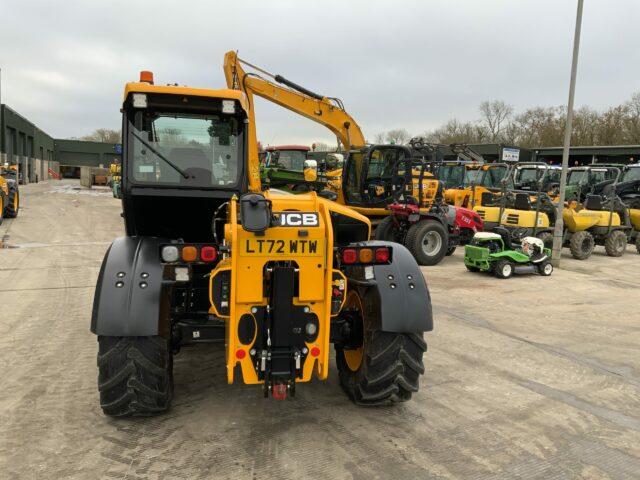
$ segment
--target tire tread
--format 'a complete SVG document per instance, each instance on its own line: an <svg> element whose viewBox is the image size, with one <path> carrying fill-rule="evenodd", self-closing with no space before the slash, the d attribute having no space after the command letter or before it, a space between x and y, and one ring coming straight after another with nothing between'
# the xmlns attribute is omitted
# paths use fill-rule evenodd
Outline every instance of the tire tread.
<svg viewBox="0 0 640 480"><path fill-rule="evenodd" d="M98 388L100 395L100 402L103 412L107 415L116 417L153 415L168 410L171 404L173 384L172 377L172 358L168 343L163 337L118 337L98 336L99 350L97 360L99 369Z"/></svg>

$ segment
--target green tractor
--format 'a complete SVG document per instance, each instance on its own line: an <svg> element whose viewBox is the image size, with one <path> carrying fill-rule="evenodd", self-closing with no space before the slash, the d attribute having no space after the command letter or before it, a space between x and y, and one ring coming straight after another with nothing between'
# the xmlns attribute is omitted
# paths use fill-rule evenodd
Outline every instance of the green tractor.
<svg viewBox="0 0 640 480"><path fill-rule="evenodd" d="M551 256L551 250L544 247L543 241L536 237L525 237L520 240L520 244L514 246L509 232L506 228L496 227L493 232L479 232L475 234L471 242L465 246L465 253L464 262L467 269L473 272L489 272L502 279L508 278L515 274L537 273L543 276L549 276L554 270L550 260Z"/></svg>

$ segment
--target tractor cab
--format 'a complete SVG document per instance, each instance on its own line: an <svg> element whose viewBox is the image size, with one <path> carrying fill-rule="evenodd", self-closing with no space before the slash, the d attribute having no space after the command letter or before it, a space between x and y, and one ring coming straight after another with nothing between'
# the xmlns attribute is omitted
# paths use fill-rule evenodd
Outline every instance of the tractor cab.
<svg viewBox="0 0 640 480"><path fill-rule="evenodd" d="M557 166L551 166L538 162L532 162L530 163L517 165L514 170L509 186L517 190L534 192L539 191L551 193L558 189L560 182L561 168Z"/></svg>
<svg viewBox="0 0 640 480"><path fill-rule="evenodd" d="M589 194L602 191L603 187L613 182L616 176L616 170L614 167L590 165L592 166L571 167L568 172L565 197L567 201L575 200L580 203L584 201L586 196Z"/></svg>

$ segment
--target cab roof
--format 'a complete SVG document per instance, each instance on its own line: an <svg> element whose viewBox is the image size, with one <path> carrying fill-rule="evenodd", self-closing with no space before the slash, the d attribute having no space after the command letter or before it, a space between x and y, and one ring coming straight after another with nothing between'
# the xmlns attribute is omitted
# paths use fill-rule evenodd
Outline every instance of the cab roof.
<svg viewBox="0 0 640 480"><path fill-rule="evenodd" d="M310 147L302 145L280 145L278 146L270 146L266 147L265 151L291 150L302 151L310 151Z"/></svg>
<svg viewBox="0 0 640 480"><path fill-rule="evenodd" d="M124 97L125 101L130 93L156 93L165 94L184 95L206 97L218 99L224 99L237 100L245 111L247 111L247 103L246 96L242 91L231 89L210 89L196 88L185 86L163 85L156 85L143 82L130 82L125 84Z"/></svg>

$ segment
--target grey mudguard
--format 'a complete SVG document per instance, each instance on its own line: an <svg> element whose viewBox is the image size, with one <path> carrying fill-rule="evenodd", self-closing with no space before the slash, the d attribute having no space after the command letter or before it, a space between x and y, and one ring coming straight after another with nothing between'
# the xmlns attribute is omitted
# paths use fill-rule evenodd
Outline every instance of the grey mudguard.
<svg viewBox="0 0 640 480"><path fill-rule="evenodd" d="M105 255L99 275L95 293L91 325L91 331L97 335L114 336L144 336L164 334L168 324L168 301L167 282L163 283L163 269L159 255L159 245L170 241L153 237L119 237L112 244Z"/></svg>
<svg viewBox="0 0 640 480"><path fill-rule="evenodd" d="M375 279L364 279L364 269L360 267L353 268L353 272L344 269L351 288L355 287L359 289L364 300L365 317L376 327L383 331L402 333L417 333L433 330L432 306L429 292L426 282L418 264L407 248L397 243L378 241L370 241L350 244L354 246L368 246L373 248L383 246L389 246L392 250L392 264L373 266Z"/></svg>

